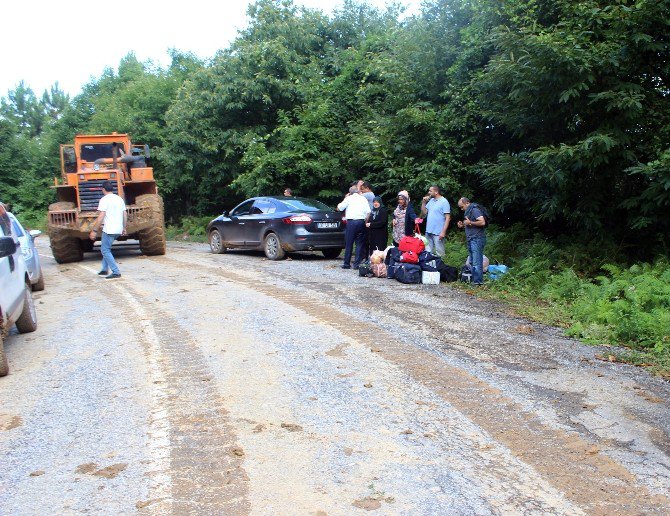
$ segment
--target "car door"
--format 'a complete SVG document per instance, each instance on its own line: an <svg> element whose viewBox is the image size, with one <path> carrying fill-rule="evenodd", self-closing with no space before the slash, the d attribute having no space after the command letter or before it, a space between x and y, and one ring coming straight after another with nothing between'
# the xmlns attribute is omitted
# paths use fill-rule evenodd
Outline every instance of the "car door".
<svg viewBox="0 0 670 516"><path fill-rule="evenodd" d="M34 237L29 233L25 229L14 215L10 213L9 216L12 223L12 227L15 235L18 239L21 245L21 250L31 282L37 281L39 274L39 256L35 246Z"/></svg>
<svg viewBox="0 0 670 516"><path fill-rule="evenodd" d="M2 298L3 311L5 311L4 317L8 318L15 319L23 301L23 292L25 288L24 279L25 266L23 265L20 245L18 245L15 254L0 259L0 295ZM9 217L3 207L0 207L0 236L11 236L18 244L18 240L12 231Z"/></svg>
<svg viewBox="0 0 670 516"><path fill-rule="evenodd" d="M232 210L229 215L229 220L224 225L223 230L225 242L235 247L241 247L245 245L247 222L255 199L251 199L242 203Z"/></svg>
<svg viewBox="0 0 670 516"><path fill-rule="evenodd" d="M245 245L248 247L257 247L261 245L262 240L268 220L268 216L276 211L276 206L268 199L263 198L255 200L250 213L246 218L245 239Z"/></svg>

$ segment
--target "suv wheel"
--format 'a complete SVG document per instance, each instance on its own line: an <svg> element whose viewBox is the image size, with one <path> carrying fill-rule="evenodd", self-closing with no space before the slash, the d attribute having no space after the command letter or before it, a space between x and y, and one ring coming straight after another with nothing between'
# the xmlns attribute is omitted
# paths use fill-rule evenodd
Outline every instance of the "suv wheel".
<svg viewBox="0 0 670 516"><path fill-rule="evenodd" d="M9 369L8 363L4 349L3 338L0 332L0 377L8 375Z"/></svg>
<svg viewBox="0 0 670 516"><path fill-rule="evenodd" d="M21 333L26 333L35 331L37 328L37 320L35 307L31 291L31 287L29 283L26 282L24 292L24 303L23 310L19 318L17 319L16 324L17 330Z"/></svg>
<svg viewBox="0 0 670 516"><path fill-rule="evenodd" d="M275 233L270 233L265 237L264 244L264 251L267 258L271 260L280 260L284 258L286 254L284 250L282 249L280 241L278 237Z"/></svg>

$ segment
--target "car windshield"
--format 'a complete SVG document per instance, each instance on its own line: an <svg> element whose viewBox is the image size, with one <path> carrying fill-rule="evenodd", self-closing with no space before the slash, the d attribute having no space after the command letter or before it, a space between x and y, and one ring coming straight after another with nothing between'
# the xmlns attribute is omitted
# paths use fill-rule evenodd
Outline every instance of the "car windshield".
<svg viewBox="0 0 670 516"><path fill-rule="evenodd" d="M320 201L310 199L298 198L277 201L286 206L286 211L299 211L303 212L316 211L332 211L332 209Z"/></svg>

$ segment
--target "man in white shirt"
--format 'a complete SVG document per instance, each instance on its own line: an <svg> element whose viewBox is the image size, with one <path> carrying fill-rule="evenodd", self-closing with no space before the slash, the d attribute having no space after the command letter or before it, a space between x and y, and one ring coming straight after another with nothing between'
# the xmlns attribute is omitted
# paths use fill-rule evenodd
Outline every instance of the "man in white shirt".
<svg viewBox="0 0 670 516"><path fill-rule="evenodd" d="M362 261L365 244L365 222L367 217L371 211L367 200L363 196L359 194L357 186L352 186L342 202L338 204L337 209L345 212L344 218L346 219L345 238L345 249L343 269L351 269L351 260L354 243L356 244L356 254L354 260L353 266L356 270Z"/></svg>
<svg viewBox="0 0 670 516"><path fill-rule="evenodd" d="M99 200L98 210L99 214L94 224L89 236L92 241L95 241L97 234L97 229L102 226L101 246L102 260L101 270L97 273L107 279L121 278L121 276L118 266L112 254L111 249L113 242L120 236L126 234L127 218L126 206L124 200L119 196L113 193L113 181L105 181L102 185L103 197ZM112 270L109 275L108 266Z"/></svg>

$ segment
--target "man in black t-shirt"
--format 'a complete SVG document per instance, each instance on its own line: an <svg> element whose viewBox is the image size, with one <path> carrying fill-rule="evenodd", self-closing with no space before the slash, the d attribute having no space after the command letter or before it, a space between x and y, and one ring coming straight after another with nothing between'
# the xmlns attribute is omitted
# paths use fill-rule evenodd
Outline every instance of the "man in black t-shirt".
<svg viewBox="0 0 670 516"><path fill-rule="evenodd" d="M462 197L458 202L458 206L464 213L464 220L458 222L458 228L465 228L466 239L472 272L472 280L475 285L483 285L483 263L484 249L486 242L485 228L486 222L483 212L478 205L472 203L468 198Z"/></svg>

